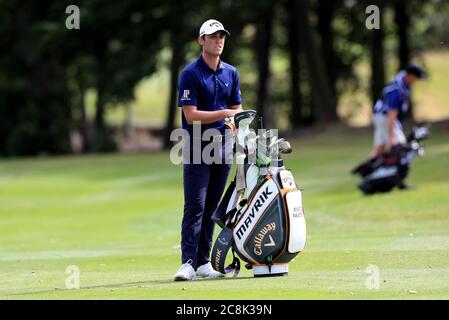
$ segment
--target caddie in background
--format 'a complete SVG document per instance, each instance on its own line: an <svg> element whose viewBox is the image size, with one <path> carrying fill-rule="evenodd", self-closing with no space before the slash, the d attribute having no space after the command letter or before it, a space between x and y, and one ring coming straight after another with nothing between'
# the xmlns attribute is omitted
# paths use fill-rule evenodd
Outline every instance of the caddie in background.
<svg viewBox="0 0 449 320"><path fill-rule="evenodd" d="M382 155L392 147L398 144L406 144L406 138L403 131L403 118L409 107L412 85L419 79L426 79L426 72L419 66L415 64L411 64L401 71L395 76L394 80L387 84L383 90L381 98L376 103L373 110L374 140L373 138L374 146L370 156L374 159ZM401 187L406 188L405 184Z"/></svg>
<svg viewBox="0 0 449 320"><path fill-rule="evenodd" d="M212 278L225 276L212 268L210 261L210 254L214 229L214 222L211 217L220 200L226 184L231 165L223 163L205 164L202 159L200 163L192 163L195 156L202 156L197 154L192 155L194 139L201 139L201 137L193 137L193 122L201 121L201 133L210 128L218 129L224 140L226 126L225 119L242 111L242 102L238 74L236 68L220 60L224 47L226 38L230 34L219 21L211 19L203 23L199 31L198 42L202 48L202 54L184 69L180 76L178 86L178 104L182 109L182 127L190 134L190 142L184 145L183 155L188 149L190 156L183 164L184 198L184 211L181 235L182 265L174 276L174 281L187 280L193 280L197 277ZM209 142L201 142L201 150L205 145Z"/></svg>
<svg viewBox="0 0 449 320"><path fill-rule="evenodd" d="M381 98L376 103L373 109L374 141L374 147L372 151L371 156L375 158L385 153L387 149L397 144L404 144L406 140L403 130L403 125L402 123L404 114L408 111L410 101L412 85L419 79L424 79L427 75L420 66L414 64L410 64L402 71L397 74L392 82L388 83L383 90Z"/></svg>

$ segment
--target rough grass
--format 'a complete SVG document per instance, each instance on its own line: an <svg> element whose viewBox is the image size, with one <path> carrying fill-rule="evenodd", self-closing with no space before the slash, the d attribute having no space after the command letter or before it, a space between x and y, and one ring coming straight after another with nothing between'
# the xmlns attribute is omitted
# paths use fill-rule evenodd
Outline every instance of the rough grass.
<svg viewBox="0 0 449 320"><path fill-rule="evenodd" d="M321 135L294 140L294 153L285 157L286 165L293 170L297 183L305 188L303 199L308 226L308 241L305 249L290 265L290 273L286 278L254 279L250 271L243 269L238 279L202 280L185 283L173 282L172 278L180 264L180 228L183 200L181 167L172 165L167 152L127 155L78 156L0 161L0 299L448 299L449 275L449 170L449 147L448 132L436 132L426 143L426 157L416 160L410 175L410 183L417 185L416 190L364 197L354 188L358 180L349 174L350 169L368 154L371 138L368 132L334 128ZM66 290L67 266L76 265L80 271L80 290ZM367 289L370 268L379 268L379 289Z"/></svg>

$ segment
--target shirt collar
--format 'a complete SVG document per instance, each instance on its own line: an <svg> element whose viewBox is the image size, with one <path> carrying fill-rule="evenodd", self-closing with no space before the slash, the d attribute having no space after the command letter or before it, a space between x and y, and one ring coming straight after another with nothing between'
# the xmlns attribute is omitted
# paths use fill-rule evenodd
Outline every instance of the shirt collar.
<svg viewBox="0 0 449 320"><path fill-rule="evenodd" d="M198 59L199 63L204 71L212 72L213 74L214 70L210 68L204 60L201 54ZM220 60L218 65L217 72L224 68L223 62Z"/></svg>
<svg viewBox="0 0 449 320"><path fill-rule="evenodd" d="M402 79L402 82L404 86L407 90L410 90L410 85L406 83L408 82L405 81L405 75Z"/></svg>
<svg viewBox="0 0 449 320"><path fill-rule="evenodd" d="M400 90L405 93L409 93L411 88L410 87L406 82L405 79L406 74L403 70L396 75L395 79L398 85Z"/></svg>

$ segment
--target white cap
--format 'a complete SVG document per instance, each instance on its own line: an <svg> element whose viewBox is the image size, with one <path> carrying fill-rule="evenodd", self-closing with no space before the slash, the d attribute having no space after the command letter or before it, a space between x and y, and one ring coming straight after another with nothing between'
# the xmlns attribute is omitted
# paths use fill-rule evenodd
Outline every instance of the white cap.
<svg viewBox="0 0 449 320"><path fill-rule="evenodd" d="M212 34L218 31L223 31L229 35L231 34L226 30L224 28L223 24L218 21L214 19L210 19L203 23L201 27L199 32L199 36L208 35Z"/></svg>

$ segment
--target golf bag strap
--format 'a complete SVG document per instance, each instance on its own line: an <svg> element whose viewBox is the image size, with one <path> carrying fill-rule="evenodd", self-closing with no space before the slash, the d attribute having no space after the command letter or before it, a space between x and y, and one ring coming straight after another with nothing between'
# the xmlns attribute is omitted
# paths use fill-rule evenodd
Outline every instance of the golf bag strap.
<svg viewBox="0 0 449 320"><path fill-rule="evenodd" d="M219 234L212 250L211 261L212 259L212 265L215 270L221 273L226 274L230 273L234 270L234 278L238 275L240 268L240 262L238 258L234 255L234 250L232 250L233 256L233 262L229 265L225 267L226 257L233 243L233 232L229 227L225 227Z"/></svg>
<svg viewBox="0 0 449 320"><path fill-rule="evenodd" d="M232 247L233 260L231 264L226 267L225 268L225 273L227 274L233 271L234 271L233 277L237 277L239 273L240 269L240 260L235 256L235 252L233 248Z"/></svg>
<svg viewBox="0 0 449 320"><path fill-rule="evenodd" d="M219 224L219 226L223 228L225 224L225 219L228 213L227 211L228 205L232 197L235 192L235 179L234 179L229 186L226 191L222 199L214 212L212 216L212 219Z"/></svg>

